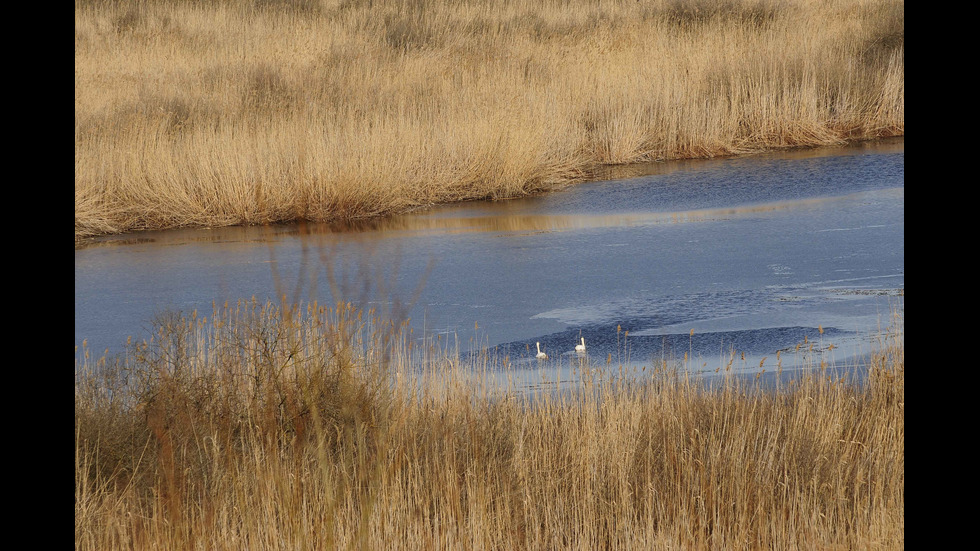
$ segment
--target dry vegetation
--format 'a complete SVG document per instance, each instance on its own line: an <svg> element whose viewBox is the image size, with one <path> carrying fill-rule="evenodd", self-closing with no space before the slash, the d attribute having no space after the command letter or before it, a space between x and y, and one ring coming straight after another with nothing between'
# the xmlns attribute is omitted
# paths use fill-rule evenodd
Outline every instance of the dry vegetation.
<svg viewBox="0 0 980 551"><path fill-rule="evenodd" d="M347 306L298 308L245 302L216 309L207 319L200 315L160 317L154 341L134 344L124 356L94 359L83 348L76 361L75 422L75 549L672 549L900 549L904 547L904 344L901 315L881 344L861 385L837 375L825 364L777 389L727 376L711 385L685 375L682 363L654 365L632 377L611 377L584 362L581 380L564 394L522 392L489 384L491 372L504 368L484 358L465 364L457 353L430 346L412 346L399 327Z"/></svg>
<svg viewBox="0 0 980 551"><path fill-rule="evenodd" d="M584 178L599 164L741 153L781 147L816 145L904 134L904 2L900 0L177 0L75 0L75 237L153 228L266 223L295 220L341 220L381 215L446 201L514 197Z"/></svg>

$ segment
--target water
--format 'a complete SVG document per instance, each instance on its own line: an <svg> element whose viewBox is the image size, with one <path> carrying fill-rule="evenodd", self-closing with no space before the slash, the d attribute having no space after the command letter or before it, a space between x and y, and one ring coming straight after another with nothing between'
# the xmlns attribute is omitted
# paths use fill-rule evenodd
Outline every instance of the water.
<svg viewBox="0 0 980 551"><path fill-rule="evenodd" d="M151 232L102 239L75 251L75 341L93 350L120 349L127 336L145 337L155 314L165 311L211 311L212 303L255 297L263 301L285 293L297 299L332 302L340 297L408 319L416 337L431 336L467 349L491 348L515 365L540 366L534 359L536 341L549 353L551 366L573 365L573 346L584 336L591 360L646 365L662 358L690 356L693 368L711 371L726 363L735 349L741 371L772 369L777 353L800 360L796 347L805 340L843 364L866 353L894 310L904 308L904 139L848 147L717 160L652 164L609 173L603 181L576 185L555 193L513 201L450 206L339 230L294 226Z"/></svg>

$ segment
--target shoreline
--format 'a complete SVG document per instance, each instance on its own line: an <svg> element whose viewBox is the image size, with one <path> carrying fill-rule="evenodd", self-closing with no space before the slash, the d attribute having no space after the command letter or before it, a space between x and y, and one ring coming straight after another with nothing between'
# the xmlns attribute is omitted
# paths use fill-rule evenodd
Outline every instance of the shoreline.
<svg viewBox="0 0 980 551"><path fill-rule="evenodd" d="M816 151L823 149L840 149L857 148L867 144L904 140L904 134L871 138L853 139L834 144L801 145L767 149L743 153L697 157L680 157L628 163L604 164L587 169L588 175L576 180L564 181L545 189L503 198L473 198L411 206L403 210L370 216L317 220L297 218L272 222L246 224L238 223L215 225L202 224L198 225L178 225L167 227L149 227L123 231L86 235L75 234L75 249L83 248L103 238L131 236L135 237L144 232L151 232L186 229L204 229L225 227L276 226L286 226L305 223L318 224L336 224L342 227L373 220L380 220L389 217L421 212L434 208L481 201L508 201L556 191L568 186L610 180L638 177L652 173L651 167L677 162L691 162L743 158L769 154Z"/></svg>

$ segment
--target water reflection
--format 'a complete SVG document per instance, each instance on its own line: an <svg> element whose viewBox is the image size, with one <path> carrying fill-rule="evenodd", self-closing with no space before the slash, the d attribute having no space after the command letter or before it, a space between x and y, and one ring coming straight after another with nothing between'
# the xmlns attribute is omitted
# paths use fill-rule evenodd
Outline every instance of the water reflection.
<svg viewBox="0 0 980 551"><path fill-rule="evenodd" d="M356 222L343 226L342 231L358 233L367 232L426 231L445 233L468 232L517 232L560 231L616 227L625 228L653 224L677 224L728 220L740 216L800 208L841 201L852 201L860 199L860 194L840 197L826 197L725 208L705 209L676 212L650 212L591 215L586 214L564 215L534 214L520 215L430 218L422 216L400 216L379 220ZM328 232L337 232L340 227L328 227Z"/></svg>
<svg viewBox="0 0 980 551"><path fill-rule="evenodd" d="M196 242L201 243L226 244L271 243L285 238L333 235L353 236L365 240L381 237L387 238L398 232L432 232L442 234L474 232L505 233L569 231L604 228L626 228L657 224L676 224L725 221L744 216L862 200L863 193L840 196L811 198L732 207L669 212L644 212L601 214L525 214L470 216L456 216L400 215L377 219L357 220L340 223L301 223L285 226L265 226L220 228L207 231L197 230L173 230L162 232L148 232L136 238L128 236L109 237L87 243L83 247L131 246L138 245L174 246ZM897 188L890 191L898 195L903 194L903 189ZM828 231L843 231L837 228Z"/></svg>

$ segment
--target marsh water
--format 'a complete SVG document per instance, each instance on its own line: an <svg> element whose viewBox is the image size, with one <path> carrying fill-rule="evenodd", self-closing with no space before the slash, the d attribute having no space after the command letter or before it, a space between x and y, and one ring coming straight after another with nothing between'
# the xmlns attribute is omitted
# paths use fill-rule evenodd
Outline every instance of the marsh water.
<svg viewBox="0 0 980 551"><path fill-rule="evenodd" d="M510 366L541 366L534 358L538 342L553 366L573 365L575 345L584 337L591 360L639 366L689 355L689 367L710 372L737 356L736 368L749 372L773 367L778 351L788 364L803 361L796 346L802 343L840 364L859 362L904 304L904 139L851 146L710 160L656 163L607 172L599 181L574 185L553 193L511 201L466 203L347 227L282 226L151 232L101 238L75 250L75 341L95 351L120 350L128 337L147 338L155 316L162 312L211 312L212 304L241 299L274 300L280 295L329 303L343 298L408 321L414 337L459 346L463 353L482 348L507 358Z"/></svg>

